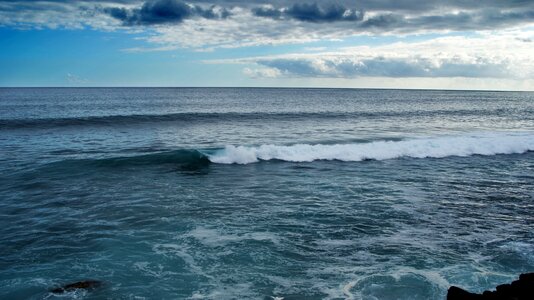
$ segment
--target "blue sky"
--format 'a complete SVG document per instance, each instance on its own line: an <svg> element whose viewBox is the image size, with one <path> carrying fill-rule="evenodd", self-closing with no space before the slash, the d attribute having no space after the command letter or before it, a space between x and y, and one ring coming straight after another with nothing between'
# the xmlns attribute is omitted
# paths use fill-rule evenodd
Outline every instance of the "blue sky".
<svg viewBox="0 0 534 300"><path fill-rule="evenodd" d="M483 8L474 1L392 1L238 1L183 1L179 0L117 1L11 1L0 1L0 86L269 86L481 89L534 90L534 1L486 1Z"/></svg>

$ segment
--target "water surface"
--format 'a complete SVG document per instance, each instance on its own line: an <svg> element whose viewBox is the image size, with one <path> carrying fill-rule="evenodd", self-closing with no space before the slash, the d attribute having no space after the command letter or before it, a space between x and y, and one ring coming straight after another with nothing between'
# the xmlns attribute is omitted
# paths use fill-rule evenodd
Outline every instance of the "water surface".
<svg viewBox="0 0 534 300"><path fill-rule="evenodd" d="M0 299L60 299L48 291L51 287L85 279L103 280L106 284L93 292L71 292L61 298L96 299L297 299L444 299L448 286L455 285L478 292L515 279L519 273L534 271L534 93L443 91L308 89L124 89L0 89L0 262Z"/></svg>

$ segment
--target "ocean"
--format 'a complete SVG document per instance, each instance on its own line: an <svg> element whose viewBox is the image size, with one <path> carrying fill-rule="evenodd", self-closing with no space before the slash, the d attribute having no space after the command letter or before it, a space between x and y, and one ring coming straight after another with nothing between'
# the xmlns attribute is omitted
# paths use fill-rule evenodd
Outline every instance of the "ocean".
<svg viewBox="0 0 534 300"><path fill-rule="evenodd" d="M437 299L445 299L448 286L455 285L476 293L516 279L520 273L534 272L534 92L332 89L198 88L2 88L0 98L0 299ZM95 290L77 290L57 295L49 290L79 280L98 280L104 284Z"/></svg>

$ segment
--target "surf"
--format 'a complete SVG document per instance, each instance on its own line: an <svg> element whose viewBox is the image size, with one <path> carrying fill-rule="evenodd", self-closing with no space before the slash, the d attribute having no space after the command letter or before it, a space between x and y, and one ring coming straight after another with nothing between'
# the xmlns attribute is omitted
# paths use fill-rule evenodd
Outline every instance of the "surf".
<svg viewBox="0 0 534 300"><path fill-rule="evenodd" d="M534 151L534 133L487 133L483 134L468 134L452 136L417 138L394 141L387 140L362 143L338 144L304 144L282 145L265 144L258 146L238 146L230 145L208 156L209 160L214 163L225 164L248 164L263 161L277 160L291 162L310 162L320 160L332 160L354 162L368 160L384 160L400 158L441 158L453 156L491 155L524 153L528 151Z"/></svg>
<svg viewBox="0 0 534 300"><path fill-rule="evenodd" d="M514 132L512 133L498 133L466 134L454 136L443 136L397 139L375 140L363 140L359 142L329 144L327 143L307 144L303 143L286 145L264 144L255 146L239 145L228 145L224 147L189 149L180 149L169 151L135 155L101 158L67 159L45 164L47 168L73 169L86 168L118 168L122 167L168 165L188 169L204 168L211 164L230 164L243 165L268 161L297 162L332 161L357 162L371 160L378 161L405 158L442 158L455 156L462 157L481 155L519 154L534 150L534 132Z"/></svg>

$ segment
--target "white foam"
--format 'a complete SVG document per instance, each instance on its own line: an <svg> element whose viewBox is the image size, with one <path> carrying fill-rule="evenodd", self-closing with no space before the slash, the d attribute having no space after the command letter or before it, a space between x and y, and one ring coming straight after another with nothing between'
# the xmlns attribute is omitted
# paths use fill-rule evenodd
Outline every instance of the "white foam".
<svg viewBox="0 0 534 300"><path fill-rule="evenodd" d="M518 241L514 242L510 242L500 247L501 248L514 251L515 252L522 258L526 260L530 263L534 263L534 247L532 241L528 242L523 242Z"/></svg>
<svg viewBox="0 0 534 300"><path fill-rule="evenodd" d="M230 145L219 151L208 156L211 162L225 164L246 164L253 163L263 160L279 160L293 162L308 162L319 160L357 161L368 160L384 160L404 157L421 158L440 158L452 156L490 155L523 153L529 151L534 151L534 133L530 132L517 133L498 133L468 134L456 136L448 136L412 139L399 141L377 141L365 143L327 145L323 144L298 144L286 146L268 144L255 147L239 146Z"/></svg>
<svg viewBox="0 0 534 300"><path fill-rule="evenodd" d="M212 247L224 245L231 243L238 243L245 240L268 241L272 242L274 244L278 244L278 237L268 232L253 232L241 234L225 234L214 229L207 228L203 227L198 227L185 235L195 238L203 244Z"/></svg>

